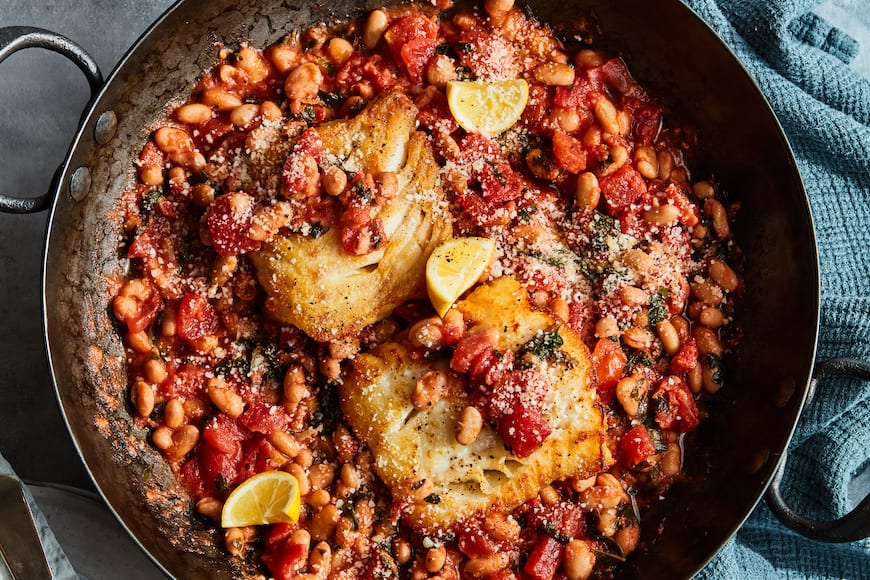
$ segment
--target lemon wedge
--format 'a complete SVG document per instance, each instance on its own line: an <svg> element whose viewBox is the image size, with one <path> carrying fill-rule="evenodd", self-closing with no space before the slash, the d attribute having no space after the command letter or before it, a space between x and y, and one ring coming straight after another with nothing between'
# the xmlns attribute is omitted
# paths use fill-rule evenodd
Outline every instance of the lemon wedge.
<svg viewBox="0 0 870 580"><path fill-rule="evenodd" d="M528 83L521 78L490 82L448 81L446 89L449 110L459 125L468 132L475 132L487 137L495 137L513 126L520 117L526 106L529 94Z"/></svg>
<svg viewBox="0 0 870 580"><path fill-rule="evenodd" d="M225 528L298 521L300 512L300 494L298 482L294 476L282 471L269 471L254 475L245 481L231 492L222 509L221 526Z"/></svg>
<svg viewBox="0 0 870 580"><path fill-rule="evenodd" d="M435 249L427 261L426 270L427 291L431 302L439 316L443 317L458 298L478 281L495 256L495 244L491 239L480 237L461 237L451 239Z"/></svg>

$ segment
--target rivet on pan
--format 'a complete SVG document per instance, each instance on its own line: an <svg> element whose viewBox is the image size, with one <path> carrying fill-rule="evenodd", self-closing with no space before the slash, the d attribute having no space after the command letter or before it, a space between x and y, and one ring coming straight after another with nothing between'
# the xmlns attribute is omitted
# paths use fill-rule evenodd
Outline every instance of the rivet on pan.
<svg viewBox="0 0 870 580"><path fill-rule="evenodd" d="M109 142L115 135L117 127L117 117L113 111L104 111L98 118L95 126L94 135L98 144L103 145Z"/></svg>
<svg viewBox="0 0 870 580"><path fill-rule="evenodd" d="M771 452L767 449L761 449L754 454L751 460L750 465L750 473L754 474L759 472L764 466L767 462Z"/></svg>
<svg viewBox="0 0 870 580"><path fill-rule="evenodd" d="M76 201L81 201L88 195L91 184L91 175L89 169L85 167L79 167L72 175L70 179L70 196Z"/></svg>
<svg viewBox="0 0 870 580"><path fill-rule="evenodd" d="M780 381L774 399L774 403L776 407L781 408L785 407L789 402L794 394L796 387L796 383L794 377L786 377Z"/></svg>

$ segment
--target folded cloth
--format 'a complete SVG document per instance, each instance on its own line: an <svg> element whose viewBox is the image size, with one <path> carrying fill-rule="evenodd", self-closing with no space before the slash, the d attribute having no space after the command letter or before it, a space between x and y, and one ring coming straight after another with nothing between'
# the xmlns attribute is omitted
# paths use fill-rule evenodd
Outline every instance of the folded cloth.
<svg viewBox="0 0 870 580"><path fill-rule="evenodd" d="M777 115L794 150L810 200L818 238L821 281L821 315L818 360L845 355L870 361L870 82L847 66L859 50L858 42L811 11L821 0L685 0L729 45L756 80ZM788 467L782 488L789 505L806 516L827 520L844 515L858 500L848 494L853 477L870 469L870 383L850 380L825 380L803 414L790 448ZM722 578L870 578L870 539L836 546L807 540L782 526L764 503L759 506L738 533L698 576L703 579ZM862 497L870 491L870 479L865 476L852 483L852 490ZM855 10L867 10L866 0L855 2Z"/></svg>
<svg viewBox="0 0 870 580"><path fill-rule="evenodd" d="M78 580L79 578L52 532L44 516L38 507L26 485L24 492L34 517L48 564L52 572L52 580ZM0 453L0 474L14 474L12 467ZM0 580L5 580L12 576L0 559Z"/></svg>

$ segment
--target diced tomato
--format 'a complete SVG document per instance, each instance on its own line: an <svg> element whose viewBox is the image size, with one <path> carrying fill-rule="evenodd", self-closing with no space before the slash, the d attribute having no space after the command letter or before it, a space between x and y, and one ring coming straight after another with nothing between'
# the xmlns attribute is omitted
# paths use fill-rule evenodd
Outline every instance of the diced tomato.
<svg viewBox="0 0 870 580"><path fill-rule="evenodd" d="M289 420L285 410L282 406L278 406L272 405L264 401L257 401L249 403L245 411L238 419L239 423L251 431L254 432L267 434L273 431L285 429Z"/></svg>
<svg viewBox="0 0 870 580"><path fill-rule="evenodd" d="M232 421L219 419L208 422L203 429L203 440L209 445L215 448L219 453L232 454L239 450L241 437L239 430Z"/></svg>
<svg viewBox="0 0 870 580"><path fill-rule="evenodd" d="M493 203L502 204L519 198L522 192L520 178L507 162L500 159L494 160L487 159L475 173L475 178L479 181L484 200L489 204Z"/></svg>
<svg viewBox="0 0 870 580"><path fill-rule="evenodd" d="M199 365L191 364L184 364L176 373L173 381L164 383L169 385L169 391L165 394L169 396L179 396L185 398L191 398L201 396L205 396L207 380L205 368Z"/></svg>
<svg viewBox="0 0 870 580"><path fill-rule="evenodd" d="M288 523L281 522L276 524L271 525L267 528L264 539L267 548L278 546L288 540L298 527L297 525Z"/></svg>
<svg viewBox="0 0 870 580"><path fill-rule="evenodd" d="M235 478L234 483L239 484L256 474L276 469L276 466L272 464L272 460L274 449L270 442L264 436L258 435L242 443L242 460Z"/></svg>
<svg viewBox="0 0 870 580"><path fill-rule="evenodd" d="M224 114L213 117L203 125L193 132L193 136L196 147L201 149L208 150L220 144L223 137L232 131L234 127L227 114Z"/></svg>
<svg viewBox="0 0 870 580"><path fill-rule="evenodd" d="M556 540L550 537L544 537L540 539L532 550L526 563L522 570L534 580L551 580L554 576L563 558L563 546Z"/></svg>
<svg viewBox="0 0 870 580"><path fill-rule="evenodd" d="M195 341L215 331L217 323L217 314L207 298L199 294L189 293L182 298L176 313L176 332L184 340Z"/></svg>
<svg viewBox="0 0 870 580"><path fill-rule="evenodd" d="M552 431L544 414L544 401L550 386L544 376L536 370L527 369L510 372L504 381L495 388L488 408L489 414L496 422L496 430L503 442L510 447L514 454L519 457L526 457L538 449Z"/></svg>
<svg viewBox="0 0 870 580"><path fill-rule="evenodd" d="M187 460L181 465L178 472L179 478L184 487L188 489L195 498L200 498L209 494L212 490L207 490L203 483L199 465L198 459L194 457Z"/></svg>
<svg viewBox="0 0 870 580"><path fill-rule="evenodd" d="M631 114L633 134L635 138L636 144L640 146L652 144L659 133L662 122L662 113L660 108L645 102L627 98L623 100L623 107Z"/></svg>
<svg viewBox="0 0 870 580"><path fill-rule="evenodd" d="M612 58L599 67L590 70L589 75L592 80L600 85L606 85L618 93L622 96L634 99L647 101L648 97L643 89L631 75L626 66L624 61L620 58Z"/></svg>
<svg viewBox="0 0 870 580"><path fill-rule="evenodd" d="M480 522L474 522L461 526L458 535L458 546L460 551L470 558L490 555L497 552L499 548L499 542L483 529Z"/></svg>
<svg viewBox="0 0 870 580"><path fill-rule="evenodd" d="M558 502L551 504L545 504L536 498L526 504L528 511L523 515L527 521L526 529L538 530L545 526L553 526L558 533L568 538L575 538L579 536L585 525L586 512L580 506L571 502Z"/></svg>
<svg viewBox="0 0 870 580"><path fill-rule="evenodd" d="M623 465L627 467L632 468L649 457L654 454L656 450L648 431L643 424L637 424L630 429L625 433L620 441L619 447L620 451L620 460Z"/></svg>
<svg viewBox="0 0 870 580"><path fill-rule="evenodd" d="M599 391L605 390L614 387L623 374L623 370L628 360L626 355L618 343L608 338L602 338L597 341L592 353L592 364L597 376L597 387Z"/></svg>
<svg viewBox="0 0 870 580"><path fill-rule="evenodd" d="M536 84L532 84L529 88L529 96L528 103L522 114L519 122L521 126L525 128L534 134L542 134L545 125L545 121L548 117L551 111L552 107L551 87L544 86Z"/></svg>
<svg viewBox="0 0 870 580"><path fill-rule="evenodd" d="M514 356L513 351L509 350L503 352L492 349L484 352L480 357L476 358L468 372L472 382L479 386L492 386L504 380L505 374L509 372L513 367Z"/></svg>
<svg viewBox="0 0 870 580"><path fill-rule="evenodd" d="M149 327L163 307L163 300L157 289L151 286L151 291L149 297L144 302L140 302L137 317L127 320L127 325L129 330L134 333L142 331Z"/></svg>
<svg viewBox="0 0 870 580"><path fill-rule="evenodd" d="M556 131L553 136L553 152L557 165L572 174L576 174L586 169L587 165L587 154L580 141L561 131Z"/></svg>
<svg viewBox="0 0 870 580"><path fill-rule="evenodd" d="M610 214L613 215L625 211L645 193L647 188L644 178L630 164L626 164L609 175L599 178L599 186L603 195Z"/></svg>
<svg viewBox="0 0 870 580"><path fill-rule="evenodd" d="M163 167L166 161L166 156L156 145L151 139L143 146L139 159L141 166L154 166Z"/></svg>
<svg viewBox="0 0 870 580"><path fill-rule="evenodd" d="M405 67L413 83L421 83L427 62L435 55L435 45L438 32L438 27L437 23L419 14L412 14L396 20L384 34L384 38L389 46L395 62Z"/></svg>
<svg viewBox="0 0 870 580"><path fill-rule="evenodd" d="M381 93L397 85L407 84L407 80L404 76L398 77L399 71L397 66L379 54L365 55L356 51L351 57L337 72L335 78L335 89L344 94L349 94L355 84L366 81L371 84Z"/></svg>
<svg viewBox="0 0 870 580"><path fill-rule="evenodd" d="M554 94L553 103L557 107L565 109L591 109L599 96L600 96L603 85L600 75L590 74L588 71L584 73L578 70L573 84L569 87L557 87Z"/></svg>
<svg viewBox="0 0 870 580"><path fill-rule="evenodd" d="M411 79L415 83L421 83L426 66L429 61L435 54L435 45L434 41L427 38L416 38L411 40L402 47L401 52L401 57Z"/></svg>
<svg viewBox="0 0 870 580"><path fill-rule="evenodd" d="M226 194L216 198L211 204L208 210L206 221L216 251L223 256L229 256L246 253L259 247L259 242L251 239L248 234L253 218L253 199L245 193L237 192Z"/></svg>
<svg viewBox="0 0 870 580"><path fill-rule="evenodd" d="M381 247L387 240L386 233L382 221L378 218L376 218L363 225L347 225L342 227L340 233L341 242L343 248L348 254L358 256L370 253Z"/></svg>
<svg viewBox="0 0 870 580"><path fill-rule="evenodd" d="M691 392L683 379L676 376L670 376L661 381L652 398L652 403L656 412L656 422L663 429L678 429L682 432L690 431L696 428L700 422L697 406Z"/></svg>
<svg viewBox="0 0 870 580"><path fill-rule="evenodd" d="M549 425L539 409L520 404L516 404L511 413L502 417L497 424L497 431L502 440L513 452L518 457L527 457L539 448L552 431Z"/></svg>
<svg viewBox="0 0 870 580"><path fill-rule="evenodd" d="M467 335L458 342L451 360L451 367L458 372L464 373L468 372L477 361L488 352L492 351L494 347L492 340L486 333L476 333L478 334Z"/></svg>
<svg viewBox="0 0 870 580"><path fill-rule="evenodd" d="M672 358L670 364L670 370L672 374L679 375L692 370L698 365L698 352L695 338L689 337L682 345L679 351Z"/></svg>
<svg viewBox="0 0 870 580"><path fill-rule="evenodd" d="M227 492L227 486L236 480L242 456L242 447L237 443L231 452L227 453L222 452L215 447L207 444L199 446L197 453L199 468L205 489L214 494L223 497Z"/></svg>
<svg viewBox="0 0 870 580"><path fill-rule="evenodd" d="M304 561L308 556L308 551L303 544L289 541L290 536L297 527L284 524L277 524L271 527L279 530L274 541L267 540L266 548L262 556L262 560L275 580L291 580ZM273 534L270 530L269 537Z"/></svg>

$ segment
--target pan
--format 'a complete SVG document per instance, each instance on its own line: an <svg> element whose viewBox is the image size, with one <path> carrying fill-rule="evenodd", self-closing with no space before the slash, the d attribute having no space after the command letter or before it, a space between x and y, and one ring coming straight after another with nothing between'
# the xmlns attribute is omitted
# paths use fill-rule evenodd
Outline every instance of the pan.
<svg viewBox="0 0 870 580"><path fill-rule="evenodd" d="M540 19L551 22L592 14L606 35L603 47L623 56L634 75L697 126L722 186L743 206L734 233L746 256L744 275L748 289L736 316L745 336L729 361L725 384L697 437L704 456L690 459L696 471L705 471L692 485L678 485L644 516L643 527L649 546L632 554L620 573L630 578L689 578L704 566L732 536L768 489L769 504L786 525L814 539L847 542L870 535L870 500L865 499L851 514L835 522L817 522L790 511L779 490L787 446L802 409L814 390L813 370L819 319L819 271L814 230L807 197L786 138L759 89L726 46L693 12L677 0L566 0L533 0L527 4ZM2 211L23 213L51 209L44 254L43 296L45 339L58 399L75 444L100 493L130 534L167 574L187 578L230 578L245 572L218 550L213 532L196 522L183 490L158 452L146 442L146 434L134 425L127 405L124 348L107 310L113 281L125 274L129 265L120 250L120 226L108 217L118 197L131 184L133 163L147 132L164 114L164 104L190 92L200 73L218 61L216 43L268 45L294 29L361 15L383 3L336 0L329 3L277 0L182 1L175 4L143 35L104 82L93 60L78 46L56 33L21 27L0 29L0 61L21 48L38 47L61 53L75 63L87 77L93 95L78 132L47 193L35 199L0 198ZM870 367L861 361L835 360L816 366L816 379L843 373L868 379Z"/></svg>

